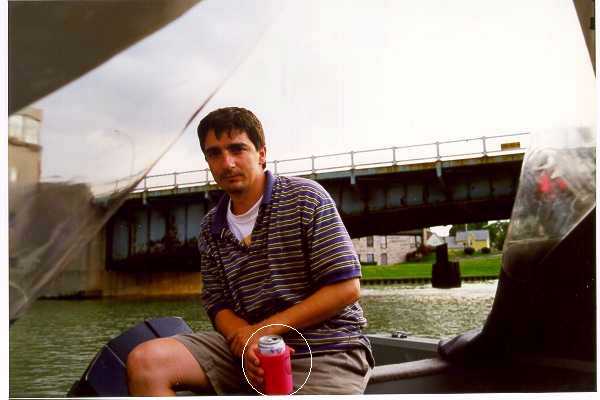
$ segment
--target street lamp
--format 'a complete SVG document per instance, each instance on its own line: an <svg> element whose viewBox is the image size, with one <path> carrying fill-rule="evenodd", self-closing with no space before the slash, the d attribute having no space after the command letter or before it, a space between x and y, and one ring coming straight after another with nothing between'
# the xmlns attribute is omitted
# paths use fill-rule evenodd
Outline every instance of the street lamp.
<svg viewBox="0 0 600 400"><path fill-rule="evenodd" d="M113 129L113 132L117 134L121 135L127 139L131 147L131 154L130 171L129 178L133 177L133 173L135 165L135 143L133 139L127 134L117 129Z"/></svg>

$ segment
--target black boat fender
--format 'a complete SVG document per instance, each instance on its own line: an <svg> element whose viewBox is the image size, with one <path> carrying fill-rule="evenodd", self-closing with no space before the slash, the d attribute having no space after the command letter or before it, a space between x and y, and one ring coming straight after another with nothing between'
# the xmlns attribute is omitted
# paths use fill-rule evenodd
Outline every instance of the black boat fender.
<svg viewBox="0 0 600 400"><path fill-rule="evenodd" d="M123 397L129 395L127 383L126 362L129 352L139 344L151 339L171 336L182 333L189 333L193 331L181 317L162 317L147 320L136 325L105 344L91 362L80 379L75 382L67 394L68 397L85 397L89 396L108 397Z"/></svg>

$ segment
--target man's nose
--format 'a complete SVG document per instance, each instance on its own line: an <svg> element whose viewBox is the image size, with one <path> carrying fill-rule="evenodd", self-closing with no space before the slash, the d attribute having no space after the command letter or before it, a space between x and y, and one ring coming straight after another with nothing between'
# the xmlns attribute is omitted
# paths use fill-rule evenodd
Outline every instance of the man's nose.
<svg viewBox="0 0 600 400"><path fill-rule="evenodd" d="M223 158L223 162L226 167L231 167L235 166L235 158L228 152L224 152Z"/></svg>

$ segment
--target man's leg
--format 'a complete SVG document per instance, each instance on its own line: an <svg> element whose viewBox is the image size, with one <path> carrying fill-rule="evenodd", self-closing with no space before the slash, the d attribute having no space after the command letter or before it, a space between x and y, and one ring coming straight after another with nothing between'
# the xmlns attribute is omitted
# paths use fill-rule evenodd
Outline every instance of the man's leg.
<svg viewBox="0 0 600 400"><path fill-rule="evenodd" d="M364 348L357 348L348 351L322 355L313 357L312 369L309 376L310 364L310 358L292 359L292 367L295 391L308 379L297 394L304 395L363 395L372 370L369 360L370 356Z"/></svg>
<svg viewBox="0 0 600 400"><path fill-rule="evenodd" d="M195 358L181 342L171 338L160 338L145 342L135 347L129 355L127 361L127 368L129 391L131 395L140 396L161 396L174 395L176 389L181 388L201 392L212 392L211 385L205 373Z"/></svg>

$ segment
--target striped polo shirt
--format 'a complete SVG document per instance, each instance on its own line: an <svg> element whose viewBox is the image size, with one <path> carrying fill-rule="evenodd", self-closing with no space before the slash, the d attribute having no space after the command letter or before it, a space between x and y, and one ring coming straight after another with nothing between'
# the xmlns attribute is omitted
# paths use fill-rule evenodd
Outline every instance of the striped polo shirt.
<svg viewBox="0 0 600 400"><path fill-rule="evenodd" d="M229 198L226 194L222 197L216 207L209 211L202 222L199 244L203 282L202 300L212 322L218 310L229 309L252 324L259 322L304 300L322 286L361 276L360 265L351 241L330 195L317 182L297 177L275 177L266 170L265 190L249 246L239 241L229 229L226 218ZM335 316L320 324L299 330L309 344L313 354L337 351L358 347L371 348L368 340L360 330L367 325L360 306L357 302L346 307ZM293 331L284 334L285 342L296 350L296 356L308 355L308 349L303 339Z"/></svg>

